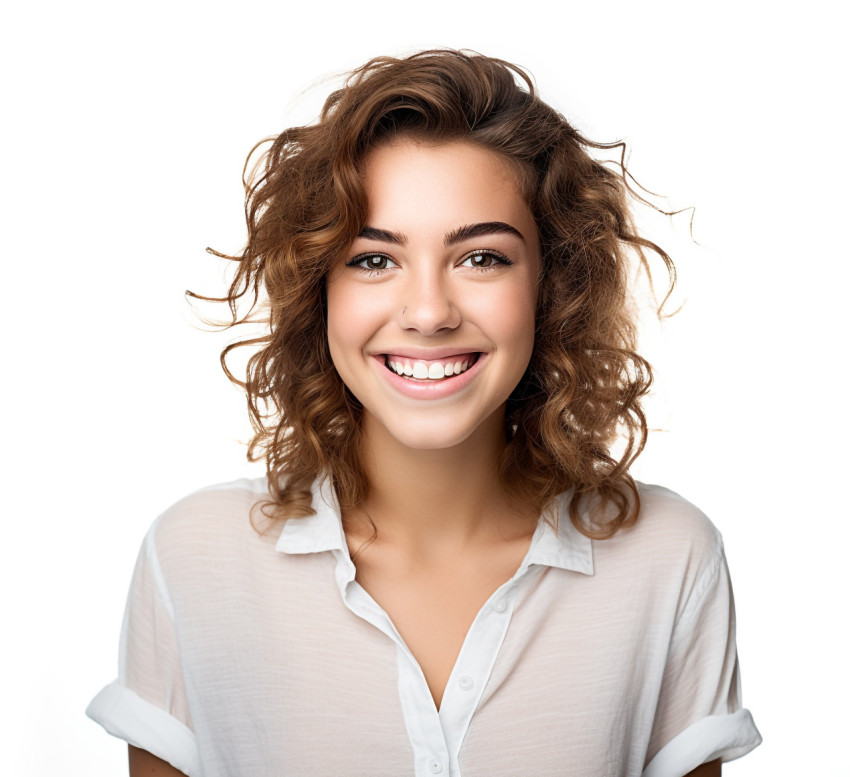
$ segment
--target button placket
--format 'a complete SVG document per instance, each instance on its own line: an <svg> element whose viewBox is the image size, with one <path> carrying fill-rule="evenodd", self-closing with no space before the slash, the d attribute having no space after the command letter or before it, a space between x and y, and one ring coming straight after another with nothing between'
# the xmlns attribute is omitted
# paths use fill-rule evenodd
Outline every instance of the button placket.
<svg viewBox="0 0 850 777"><path fill-rule="evenodd" d="M510 580L481 610L472 625L454 667L455 675L443 698L439 714L440 722L448 749L450 767L446 764L445 771L454 775L462 743L498 655L512 616L515 594L515 580Z"/></svg>
<svg viewBox="0 0 850 777"><path fill-rule="evenodd" d="M421 669L387 614L357 582L351 581L345 590L344 602L351 612L376 627L392 639L396 646L397 665L399 677L399 695L409 737L417 756L416 774L420 775L449 773L449 756L445 749L445 739L436 710Z"/></svg>

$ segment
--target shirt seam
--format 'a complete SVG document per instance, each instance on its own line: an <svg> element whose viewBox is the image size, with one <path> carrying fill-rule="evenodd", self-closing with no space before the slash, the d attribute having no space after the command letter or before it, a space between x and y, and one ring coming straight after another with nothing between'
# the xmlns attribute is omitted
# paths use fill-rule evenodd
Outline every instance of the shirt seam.
<svg viewBox="0 0 850 777"><path fill-rule="evenodd" d="M157 592L161 599L171 622L175 624L175 617L173 605L163 571L159 562L158 555L156 549L156 533L162 516L155 521L145 540L145 550L148 563L153 577Z"/></svg>
<svg viewBox="0 0 850 777"><path fill-rule="evenodd" d="M723 566L724 552L722 540L720 540L710 564L697 579L688 601L684 608L675 619L674 630L678 629L689 624L702 609L705 601L709 593L718 579Z"/></svg>

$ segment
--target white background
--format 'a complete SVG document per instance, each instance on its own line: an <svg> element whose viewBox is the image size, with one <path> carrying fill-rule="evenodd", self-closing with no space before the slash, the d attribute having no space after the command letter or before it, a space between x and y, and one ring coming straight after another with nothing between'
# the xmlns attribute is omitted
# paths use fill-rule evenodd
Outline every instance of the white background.
<svg viewBox="0 0 850 777"><path fill-rule="evenodd" d="M646 222L679 262L684 311L663 326L648 325L645 344L659 371L651 421L657 428L637 473L643 480L666 483L705 509L724 534L737 597L744 697L766 741L757 751L723 769L730 775L847 775L848 611L846 460L847 420L847 148L845 23L818 1L793 10L784 3L558 3L554 15L539 2L463 4L441 0L417 3L208 3L18 3L2 23L2 119L3 439L4 516L1 546L3 772L12 775L112 775L125 773L125 748L82 715L88 700L116 674L118 630L127 586L140 539L156 514L189 490L263 470L244 461L245 402L219 371L216 354L232 335L203 333L182 297L184 289L220 293L224 269L203 248L238 251L243 241L241 165L253 142L313 116L330 85L318 85L293 109L290 99L319 79L353 68L373 56L439 46L466 47L523 64L535 75L542 94L595 140L627 139L634 175L675 207L696 206L693 244L688 240L687 217Z"/></svg>

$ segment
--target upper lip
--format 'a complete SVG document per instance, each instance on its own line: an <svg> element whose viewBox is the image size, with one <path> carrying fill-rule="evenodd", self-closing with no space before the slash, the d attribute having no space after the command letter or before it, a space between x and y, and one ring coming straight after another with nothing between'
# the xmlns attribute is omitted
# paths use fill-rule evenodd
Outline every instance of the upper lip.
<svg viewBox="0 0 850 777"><path fill-rule="evenodd" d="M395 349L387 349L374 352L373 355L378 356L392 356L424 361L433 361L455 356L462 356L473 353L481 353L483 349L472 347L466 347L460 346L452 347L430 348L419 348L406 346Z"/></svg>

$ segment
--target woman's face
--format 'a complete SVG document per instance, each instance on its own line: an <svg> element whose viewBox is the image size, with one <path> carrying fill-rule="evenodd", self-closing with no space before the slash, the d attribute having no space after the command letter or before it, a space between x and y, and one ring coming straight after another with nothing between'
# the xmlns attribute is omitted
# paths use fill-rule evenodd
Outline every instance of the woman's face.
<svg viewBox="0 0 850 777"><path fill-rule="evenodd" d="M486 421L502 423L505 403L527 367L533 348L540 253L537 229L509 163L495 153L464 141L433 145L403 140L371 150L364 163L364 183L368 200L367 225L327 278L328 336L331 356L339 375L364 408L364 422L376 423L408 448L443 449L463 442Z"/></svg>

